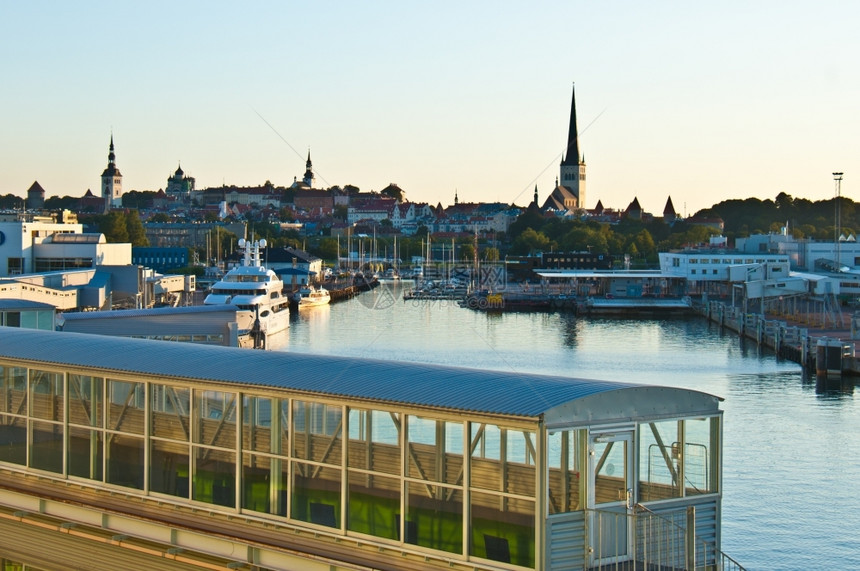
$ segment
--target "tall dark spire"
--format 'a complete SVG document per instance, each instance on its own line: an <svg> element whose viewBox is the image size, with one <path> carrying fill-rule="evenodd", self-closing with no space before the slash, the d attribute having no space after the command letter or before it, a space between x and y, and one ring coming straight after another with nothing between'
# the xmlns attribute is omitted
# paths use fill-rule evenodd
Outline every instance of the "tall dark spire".
<svg viewBox="0 0 860 571"><path fill-rule="evenodd" d="M303 178L303 181L307 186L312 187L315 178L312 167L312 163L310 153L309 149L306 164L306 171Z"/></svg>
<svg viewBox="0 0 860 571"><path fill-rule="evenodd" d="M568 143L561 164L564 165L580 165L580 158L578 140L578 134L576 117L575 96L575 85L572 89L571 109L570 116Z"/></svg>
<svg viewBox="0 0 860 571"><path fill-rule="evenodd" d="M108 158L108 164L102 175L103 179L105 177L121 176L121 174L116 166L115 154L115 150L113 138L112 133L111 135Z"/></svg>

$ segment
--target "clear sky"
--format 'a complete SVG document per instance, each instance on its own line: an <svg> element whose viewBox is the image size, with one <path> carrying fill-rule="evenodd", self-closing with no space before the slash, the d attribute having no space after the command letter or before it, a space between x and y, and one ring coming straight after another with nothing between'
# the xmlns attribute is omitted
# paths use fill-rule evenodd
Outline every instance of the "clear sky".
<svg viewBox="0 0 860 571"><path fill-rule="evenodd" d="M580 148L587 162L586 206L626 207L636 196L645 210L661 214L668 196L682 215L733 197L772 199L780 192L817 201L834 197L833 171L843 171L842 195L857 201L860 193L860 2L741 1L705 2L386 2L160 2L78 2L0 0L0 193L23 195L35 179L52 195L82 196L88 188L97 194L112 132L124 191L162 189L179 162L200 188L222 185L290 184L303 175L305 156L310 149L319 187L351 184L369 192L397 182L410 201L451 204L456 190L461 201L529 202L537 184L541 203L552 189L566 142L572 83L576 85Z"/></svg>

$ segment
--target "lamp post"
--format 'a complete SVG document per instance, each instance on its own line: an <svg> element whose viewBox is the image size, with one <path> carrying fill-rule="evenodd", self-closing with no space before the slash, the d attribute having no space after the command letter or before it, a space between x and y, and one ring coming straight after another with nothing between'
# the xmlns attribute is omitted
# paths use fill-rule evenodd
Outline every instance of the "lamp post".
<svg viewBox="0 0 860 571"><path fill-rule="evenodd" d="M841 262L841 245L840 241L841 235L841 183L843 176L843 172L833 172L836 189L835 194L835 237L836 259L836 267L838 272L842 265Z"/></svg>

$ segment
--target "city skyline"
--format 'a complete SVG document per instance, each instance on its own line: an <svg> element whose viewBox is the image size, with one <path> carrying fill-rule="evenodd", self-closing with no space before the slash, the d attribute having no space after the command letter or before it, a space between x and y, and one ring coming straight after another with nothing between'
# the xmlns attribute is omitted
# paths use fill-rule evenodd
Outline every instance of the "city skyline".
<svg viewBox="0 0 860 571"><path fill-rule="evenodd" d="M645 211L660 213L670 195L679 214L688 215L726 199L773 198L781 192L816 201L834 197L833 171L844 172L842 196L856 197L851 180L860 167L852 136L860 122L860 81L852 59L858 48L851 26L860 6L826 2L810 7L773 2L686 6L658 2L645 8L633 3L594 6L555 2L529 6L501 2L491 12L454 3L412 6L393 3L293 5L265 1L248 5L153 2L143 6L96 2L67 5L4 3L0 40L6 54L0 100L5 111L0 146L0 194L24 195L35 180L52 196L97 194L112 133L124 191L162 189L179 164L203 188L225 185L256 186L268 180L283 187L302 177L308 150L312 155L317 187L355 185L365 192L398 183L410 201L449 204L454 201L528 204L537 185L541 204L553 189L567 138L571 85L575 82L580 147L589 171L585 207L624 208L636 197Z"/></svg>

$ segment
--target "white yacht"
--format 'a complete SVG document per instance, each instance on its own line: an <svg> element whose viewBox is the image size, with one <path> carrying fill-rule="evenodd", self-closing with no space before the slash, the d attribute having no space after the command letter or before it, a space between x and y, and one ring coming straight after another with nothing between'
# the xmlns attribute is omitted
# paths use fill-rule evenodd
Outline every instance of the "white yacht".
<svg viewBox="0 0 860 571"><path fill-rule="evenodd" d="M315 288L312 286L300 290L300 297L298 301L299 308L306 307L325 305L330 303L330 295L329 291L322 287Z"/></svg>
<svg viewBox="0 0 860 571"><path fill-rule="evenodd" d="M219 281L214 284L204 301L204 305L218 305L229 304L237 306L240 310L237 314L240 340L256 332L271 336L289 328L289 298L283 293L284 283L276 274L262 265L259 251L267 245L265 240L250 242L240 238L238 245L244 256L240 265L228 271ZM255 330L255 323L259 319L259 327Z"/></svg>

